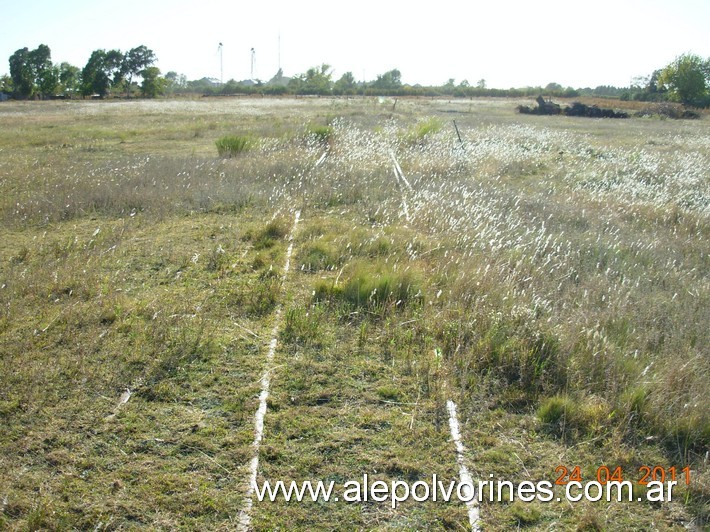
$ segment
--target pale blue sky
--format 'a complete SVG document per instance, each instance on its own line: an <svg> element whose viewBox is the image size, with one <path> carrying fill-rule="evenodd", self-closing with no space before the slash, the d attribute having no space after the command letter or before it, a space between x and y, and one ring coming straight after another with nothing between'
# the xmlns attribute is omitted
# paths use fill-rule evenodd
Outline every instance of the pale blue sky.
<svg viewBox="0 0 710 532"><path fill-rule="evenodd" d="M344 2L317 0L286 1L278 0L227 1L223 0L123 0L108 3L95 0L35 0L27 2L0 0L0 74L9 72L8 57L18 48L48 44L54 62L67 61L82 68L93 49L127 49L144 44L155 51L160 70L182 72L190 79L221 76L218 43L223 42L224 80L249 78L251 65L250 48L256 49L256 78L269 79L276 71L280 61L286 75L293 75L325 62L333 66L335 78L351 70L357 79L371 79L395 67L400 69L404 83L443 84L449 77L474 83L483 77L491 87L505 88L556 82L566 86L628 85L632 77L649 74L688 50L710 58L710 0L599 0L580 2L569 0L479 0L418 3L363 0Z"/></svg>

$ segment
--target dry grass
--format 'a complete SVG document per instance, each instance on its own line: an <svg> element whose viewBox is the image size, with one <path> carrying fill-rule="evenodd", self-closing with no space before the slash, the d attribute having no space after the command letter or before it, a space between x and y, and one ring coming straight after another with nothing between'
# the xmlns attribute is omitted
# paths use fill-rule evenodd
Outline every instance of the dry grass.
<svg viewBox="0 0 710 532"><path fill-rule="evenodd" d="M708 474L704 456L710 444L708 285L710 129L706 120L683 122L642 119L611 121L518 115L511 101L400 101L353 99L233 99L153 102L5 102L0 107L0 443L0 529L231 528L241 507L265 353L277 303L285 308L262 449L260 479L358 479L364 472L388 480L456 476L457 466L447 427L445 400L457 400L470 471L480 479L555 480L555 467L580 465L587 480L600 465L621 466L633 477L641 465L691 466L693 482L669 504L482 504L486 529L572 527L636 528L701 526L708 521ZM253 519L257 528L455 528L466 523L465 506L407 503L396 510L372 504L255 504ZM294 245L294 273L284 287L280 277L291 209L299 207L303 218ZM217 157L215 140L235 132L260 139L253 149L231 160ZM393 175L391 153L395 154L413 190L400 190ZM126 387L135 392L124 406L116 406ZM312 125L328 123L326 143ZM449 119L455 118L464 140L461 146Z"/></svg>

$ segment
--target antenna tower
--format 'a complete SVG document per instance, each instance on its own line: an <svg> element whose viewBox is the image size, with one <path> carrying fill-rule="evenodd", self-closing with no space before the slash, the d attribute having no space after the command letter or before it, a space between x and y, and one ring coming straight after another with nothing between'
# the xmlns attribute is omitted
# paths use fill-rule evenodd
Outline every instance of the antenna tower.
<svg viewBox="0 0 710 532"><path fill-rule="evenodd" d="M221 41L218 45L218 50L220 57L220 84L223 84L223 51L222 53L223 48L223 44Z"/></svg>
<svg viewBox="0 0 710 532"><path fill-rule="evenodd" d="M251 80L254 80L255 60L255 49L253 48L251 48Z"/></svg>

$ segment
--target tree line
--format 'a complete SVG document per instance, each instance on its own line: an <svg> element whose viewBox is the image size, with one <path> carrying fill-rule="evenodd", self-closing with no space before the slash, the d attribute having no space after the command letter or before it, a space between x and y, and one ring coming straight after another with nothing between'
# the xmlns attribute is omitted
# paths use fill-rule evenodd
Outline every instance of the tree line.
<svg viewBox="0 0 710 532"><path fill-rule="evenodd" d="M90 56L86 64L82 69L65 62L54 64L51 59L51 49L46 45L41 43L35 50L30 50L26 47L16 50L9 58L10 75L0 78L0 91L7 92L17 99L68 97L96 97L105 98L113 94L124 94L129 98L133 90L139 89L143 97L154 97L164 94L168 84L158 68L152 65L157 61L154 52L142 44L124 53L119 50L95 50ZM139 77L142 81L139 86L136 81Z"/></svg>
<svg viewBox="0 0 710 532"><path fill-rule="evenodd" d="M188 93L211 95L249 94L272 95L357 95L473 97L482 96L505 97L527 97L541 94L558 97L596 96L641 101L675 101L689 106L710 107L710 60L691 53L682 54L669 64L647 76L634 78L629 87L599 86L595 88L573 88L551 83L545 86L499 89L487 87L484 78L472 85L466 79L458 83L451 78L439 87L403 84L401 72L397 69L390 70L369 81L357 81L352 72L347 72L335 80L331 65L322 64L292 77L286 77L281 69L269 80L230 80L224 83L208 78L190 81L185 76L172 71L163 76L158 68L154 66L156 59L154 52L142 44L124 53L119 50L94 50L82 69L66 63L52 64L49 46L42 44L34 50L20 49L9 57L10 75L0 78L0 91L8 93L19 99L63 97L97 97L122 96L129 97L138 90L143 97Z"/></svg>

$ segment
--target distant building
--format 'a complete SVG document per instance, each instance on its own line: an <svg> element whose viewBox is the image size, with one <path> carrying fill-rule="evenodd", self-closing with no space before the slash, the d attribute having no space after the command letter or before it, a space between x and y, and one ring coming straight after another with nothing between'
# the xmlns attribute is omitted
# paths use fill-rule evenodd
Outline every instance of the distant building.
<svg viewBox="0 0 710 532"><path fill-rule="evenodd" d="M0 102L5 101L9 99L9 95L5 93L1 92L0 93Z"/></svg>

